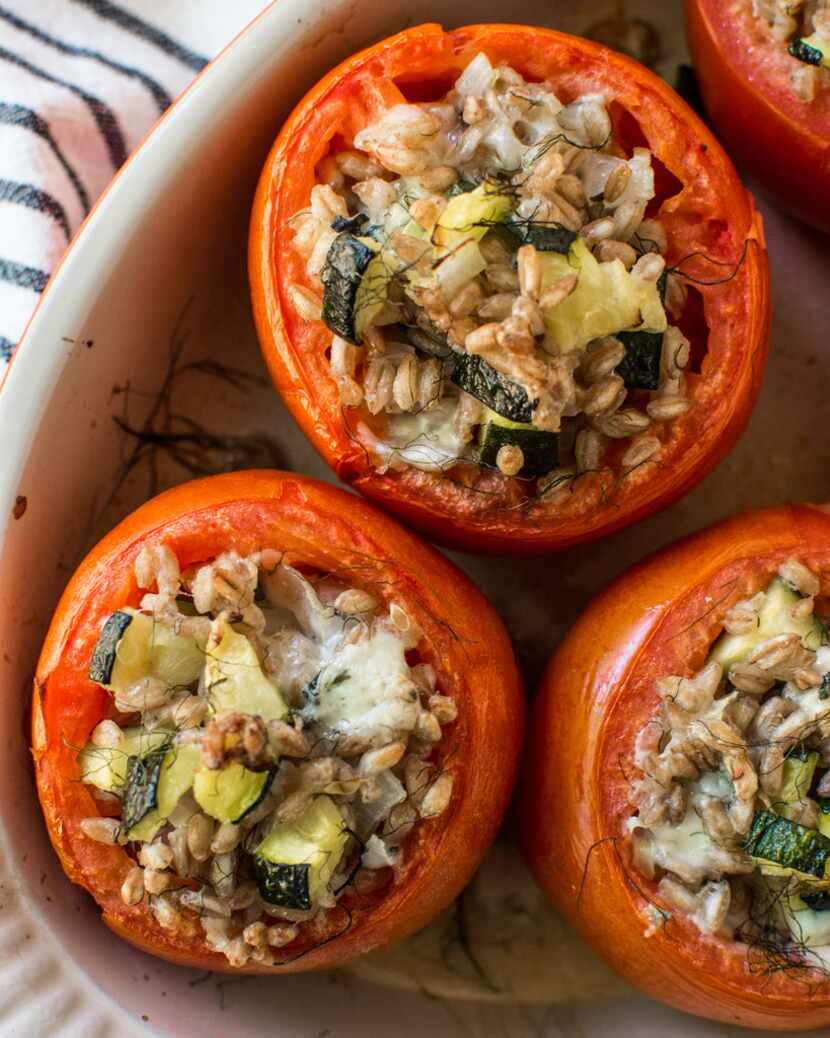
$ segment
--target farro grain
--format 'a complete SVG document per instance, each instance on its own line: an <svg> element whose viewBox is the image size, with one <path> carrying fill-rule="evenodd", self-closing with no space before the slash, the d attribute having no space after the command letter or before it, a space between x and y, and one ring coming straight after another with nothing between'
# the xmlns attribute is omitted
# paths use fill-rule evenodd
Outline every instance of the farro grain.
<svg viewBox="0 0 830 1038"><path fill-rule="evenodd" d="M584 225L579 232L580 236L590 243L596 243L604 239L608 239L614 236L620 239L620 235L614 235L616 223L615 219L607 217L603 217Z"/></svg>
<svg viewBox="0 0 830 1038"><path fill-rule="evenodd" d="M487 320L495 319L497 321L504 319L512 313L513 304L518 297L513 292L505 292L503 293L497 293L486 298L483 302L478 305L477 310L478 315Z"/></svg>
<svg viewBox="0 0 830 1038"><path fill-rule="evenodd" d="M444 812L448 806L451 798L453 786L453 776L447 772L443 772L431 783L421 801L419 811L422 818L435 818Z"/></svg>
<svg viewBox="0 0 830 1038"><path fill-rule="evenodd" d="M623 380L618 374L607 374L590 386L583 399L582 410L587 416L605 416L611 414L619 405L624 398L625 388Z"/></svg>
<svg viewBox="0 0 830 1038"><path fill-rule="evenodd" d="M289 285L289 294L295 308L302 318L309 321L321 320L322 299L315 293L306 287L298 283Z"/></svg>
<svg viewBox="0 0 830 1038"><path fill-rule="evenodd" d="M621 462L623 468L633 468L649 460L653 460L661 449L661 441L655 436L645 436L634 440L631 445L622 455Z"/></svg>
<svg viewBox="0 0 830 1038"><path fill-rule="evenodd" d="M290 944L298 935L298 926L287 923L269 925L267 931L267 942L271 947L280 948Z"/></svg>
<svg viewBox="0 0 830 1038"><path fill-rule="evenodd" d="M570 296L576 287L578 279L578 275L575 274L562 277L551 284L541 297L540 304L543 309L553 309Z"/></svg>
<svg viewBox="0 0 830 1038"><path fill-rule="evenodd" d="M117 843L120 826L120 821L116 819L97 816L82 819L80 823L81 830L85 836L99 843L112 845Z"/></svg>
<svg viewBox="0 0 830 1038"><path fill-rule="evenodd" d="M542 274L542 265L535 246L527 244L520 247L517 253L517 262L520 291L525 296L529 296L536 301L541 293Z"/></svg>
<svg viewBox="0 0 830 1038"><path fill-rule="evenodd" d="M646 253L637 260L632 269L632 274L647 282L656 282L664 272L665 266L665 259L660 255L653 253Z"/></svg>
<svg viewBox="0 0 830 1038"><path fill-rule="evenodd" d="M646 407L647 414L655 421L664 421L674 419L687 412L692 406L691 401L681 397L666 396L652 400Z"/></svg>
<svg viewBox="0 0 830 1038"><path fill-rule="evenodd" d="M159 842L145 843L141 846L138 857L139 863L147 869L162 870L169 868L173 861L173 852L171 848L163 843Z"/></svg>
<svg viewBox="0 0 830 1038"><path fill-rule="evenodd" d="M177 878L172 872L155 870L151 868L144 868L144 889L151 895L158 895L163 893L168 890L173 886L177 884Z"/></svg>
<svg viewBox="0 0 830 1038"><path fill-rule="evenodd" d="M577 471L581 473L595 471L599 468L605 445L605 438L597 431L589 428L581 430L577 435L575 445L575 456Z"/></svg>
<svg viewBox="0 0 830 1038"><path fill-rule="evenodd" d="M124 737L123 731L115 721L105 719L98 723L93 730L90 737L90 741L96 746L103 748L119 748Z"/></svg>
<svg viewBox="0 0 830 1038"><path fill-rule="evenodd" d="M604 191L604 198L607 205L610 205L618 201L627 188L631 177L631 167L626 163L619 163L612 171L608 178Z"/></svg>
<svg viewBox="0 0 830 1038"><path fill-rule="evenodd" d="M637 254L632 246L626 243L606 239L599 242L594 249L595 256L601 262L611 262L615 260L620 260L628 271L634 266L637 260Z"/></svg>
<svg viewBox="0 0 830 1038"><path fill-rule="evenodd" d="M226 822L219 825L213 837L210 847L212 854L221 854L226 853L235 849L239 843L242 833L240 826L230 822Z"/></svg>
<svg viewBox="0 0 830 1038"><path fill-rule="evenodd" d="M139 903L144 898L144 870L134 865L128 872L122 884L120 891L122 900L126 905L131 906Z"/></svg>
<svg viewBox="0 0 830 1038"><path fill-rule="evenodd" d="M438 720L441 725L450 723L457 718L458 710L456 703L451 697L436 693L430 696L428 702L429 709Z"/></svg>
<svg viewBox="0 0 830 1038"><path fill-rule="evenodd" d="M482 301L483 293L481 286L477 281L470 281L460 289L449 303L448 307L451 315L456 318L466 317L473 313Z"/></svg>
<svg viewBox="0 0 830 1038"><path fill-rule="evenodd" d="M406 744L402 742L392 742L378 749L368 751L362 755L359 765L360 774L366 776L373 776L381 773L397 765L406 752Z"/></svg>
<svg viewBox="0 0 830 1038"><path fill-rule="evenodd" d="M195 813L187 823L187 847L194 860L198 862L206 861L210 856L210 845L213 837L214 827L214 821L203 813Z"/></svg>

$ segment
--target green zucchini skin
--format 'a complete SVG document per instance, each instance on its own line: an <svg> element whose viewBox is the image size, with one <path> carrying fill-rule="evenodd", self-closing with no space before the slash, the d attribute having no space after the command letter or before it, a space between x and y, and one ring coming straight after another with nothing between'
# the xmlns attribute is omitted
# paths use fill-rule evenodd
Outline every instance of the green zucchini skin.
<svg viewBox="0 0 830 1038"><path fill-rule="evenodd" d="M576 233L566 227L555 224L545 224L532 221L511 220L503 225L523 244L531 244L538 252L553 252L566 255L570 252L571 246L577 237Z"/></svg>
<svg viewBox="0 0 830 1038"><path fill-rule="evenodd" d="M104 685L109 684L117 657L117 647L125 631L133 619L132 615L126 612L116 611L105 622L94 648L89 668L89 676L91 681Z"/></svg>
<svg viewBox="0 0 830 1038"><path fill-rule="evenodd" d="M480 464L496 468L496 459L499 449L505 445L514 445L521 448L524 456L524 464L519 475L526 478L533 478L545 474L559 465L559 438L557 434L531 427L519 428L504 426L489 420L483 425L478 459Z"/></svg>
<svg viewBox="0 0 830 1038"><path fill-rule="evenodd" d="M345 231L338 234L330 247L321 276L324 287L322 310L322 320L336 335L356 345L361 344L356 332L355 311L358 290L364 273L376 253L351 233Z"/></svg>
<svg viewBox="0 0 830 1038"><path fill-rule="evenodd" d="M742 846L755 858L773 863L784 868L791 868L806 875L824 879L827 862L830 852L830 840L817 831L765 810L756 812L751 829Z"/></svg>
<svg viewBox="0 0 830 1038"><path fill-rule="evenodd" d="M823 911L830 910L830 895L825 891L818 891L816 892L803 892L799 895L804 902L814 911Z"/></svg>
<svg viewBox="0 0 830 1038"><path fill-rule="evenodd" d="M331 227L338 232L347 232L354 235L361 234L364 230L369 222L369 217L361 212L351 217L345 217L337 215L332 222Z"/></svg>
<svg viewBox="0 0 830 1038"><path fill-rule="evenodd" d="M625 356L617 366L616 371L622 377L626 387L632 389L656 390L659 386L662 354L663 334L644 331L618 332L615 337L625 346Z"/></svg>
<svg viewBox="0 0 830 1038"><path fill-rule="evenodd" d="M452 382L460 388L483 403L491 410L505 418L518 423L529 424L537 401L531 402L524 388L508 380L478 356L467 354L457 354L455 360L455 366L450 377Z"/></svg>
<svg viewBox="0 0 830 1038"><path fill-rule="evenodd" d="M307 910L312 907L309 884L310 868L309 864L281 864L272 862L260 855L254 855L254 873L260 895L265 902L284 908Z"/></svg>
<svg viewBox="0 0 830 1038"><path fill-rule="evenodd" d="M821 66L824 56L821 50L808 44L802 39L796 39L789 44L788 51L790 55L799 61L814 66Z"/></svg>
<svg viewBox="0 0 830 1038"><path fill-rule="evenodd" d="M257 799L237 817L232 820L235 825L240 822L260 805L267 795L277 773L278 768L271 768L268 773L268 776Z"/></svg>
<svg viewBox="0 0 830 1038"><path fill-rule="evenodd" d="M122 827L127 833L157 806L158 799L158 789L163 763L169 749L169 742L141 757L133 756L128 759L122 804Z"/></svg>

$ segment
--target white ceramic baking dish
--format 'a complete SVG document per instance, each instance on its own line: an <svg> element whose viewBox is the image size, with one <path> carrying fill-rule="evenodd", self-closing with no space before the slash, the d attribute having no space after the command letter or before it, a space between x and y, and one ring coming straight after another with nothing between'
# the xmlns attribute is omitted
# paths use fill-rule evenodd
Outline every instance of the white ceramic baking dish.
<svg viewBox="0 0 830 1038"><path fill-rule="evenodd" d="M704 1036L732 1031L675 1014L635 996L571 1006L514 1007L503 989L496 1004L437 998L384 986L389 982L434 990L435 962L419 978L417 958L378 957L369 971L384 987L350 973L244 980L202 976L164 965L129 948L106 932L91 901L67 883L45 837L33 786L26 729L31 677L45 627L68 574L98 535L153 490L190 475L164 447L146 445L183 413L210 434L188 453L189 468L279 464L328 478L328 473L294 427L264 377L250 319L244 264L248 212L258 171L283 116L311 83L346 54L407 24L430 20L455 25L484 20L527 21L574 29L603 16L613 3L490 2L485 9L470 0L390 0L374 4L345 0L279 0L214 62L153 132L92 213L44 295L0 395L0 790L0 1034L95 1038L132 1034L299 1038L444 1035L449 1036ZM576 611L601 584L647 550L741 506L825 494L823 447L810 422L829 395L818 314L830 267L819 240L773 213L768 224L776 269L779 315L770 378L750 431L730 459L691 496L664 514L605 543L539 563L457 558L491 596L509 623L531 681ZM661 70L669 72L680 50L679 3L640 0L630 8L657 23L665 52ZM514 856L500 858L499 898L528 883ZM580 959L559 944L560 962L545 962L549 975L566 974ZM519 963L534 947L520 944L508 953ZM545 999L544 970L529 995ZM551 998L562 999L566 985L551 983ZM235 381L216 364L245 373ZM151 434L139 441L125 427Z"/></svg>

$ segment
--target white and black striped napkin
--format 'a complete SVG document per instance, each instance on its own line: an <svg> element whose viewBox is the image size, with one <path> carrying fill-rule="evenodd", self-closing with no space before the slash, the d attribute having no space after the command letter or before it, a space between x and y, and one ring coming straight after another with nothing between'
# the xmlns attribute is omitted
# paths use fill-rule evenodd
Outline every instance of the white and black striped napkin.
<svg viewBox="0 0 830 1038"><path fill-rule="evenodd" d="M0 371L8 361L52 269L94 201L158 117L218 50L267 4L267 0L57 0L0 0Z"/></svg>

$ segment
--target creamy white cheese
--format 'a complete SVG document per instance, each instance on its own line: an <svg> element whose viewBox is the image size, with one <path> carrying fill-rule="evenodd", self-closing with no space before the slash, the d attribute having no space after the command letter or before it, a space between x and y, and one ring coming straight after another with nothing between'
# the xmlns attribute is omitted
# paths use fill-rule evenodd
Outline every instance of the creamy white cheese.
<svg viewBox="0 0 830 1038"><path fill-rule="evenodd" d="M394 456L414 467L427 471L437 471L452 465L465 455L466 449L453 425L457 402L455 396L445 396L432 408L416 413L408 413L390 416L382 442L372 437L371 450L385 461Z"/></svg>
<svg viewBox="0 0 830 1038"><path fill-rule="evenodd" d="M694 810L689 809L681 824L674 826L667 823L652 827L653 843L653 856L656 864L683 877L690 876L705 876L713 856L718 855L719 849L706 833L699 817Z"/></svg>
<svg viewBox="0 0 830 1038"><path fill-rule="evenodd" d="M416 723L419 710L417 690L410 676L403 643L399 635L386 628L378 627L368 638L340 647L335 656L320 673L308 711L315 721L333 730L348 733L370 734L379 731L391 738L396 731L410 731Z"/></svg>

